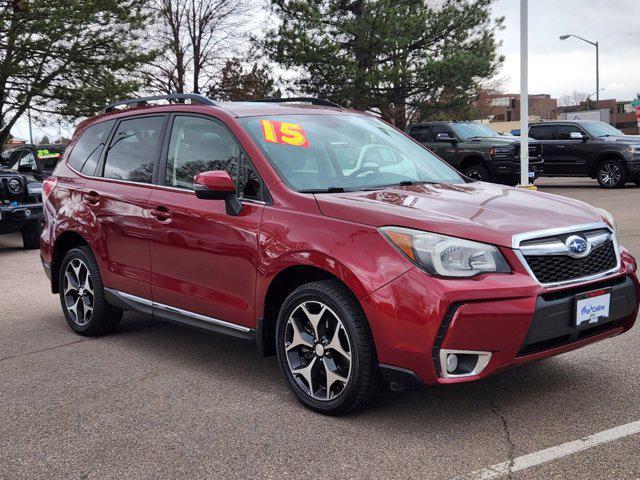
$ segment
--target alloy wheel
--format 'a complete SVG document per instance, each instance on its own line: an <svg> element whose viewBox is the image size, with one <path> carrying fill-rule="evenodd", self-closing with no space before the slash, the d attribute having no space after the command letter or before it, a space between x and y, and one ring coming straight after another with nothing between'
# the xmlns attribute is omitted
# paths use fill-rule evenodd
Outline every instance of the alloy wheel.
<svg viewBox="0 0 640 480"><path fill-rule="evenodd" d="M84 326L88 324L92 316L94 304L94 293L93 284L89 270L86 264L80 258L73 258L67 265L64 276L63 283L64 300L67 311L73 322L80 326Z"/></svg>
<svg viewBox="0 0 640 480"><path fill-rule="evenodd" d="M288 319L285 329L285 353L289 369L299 387L310 396L317 400L333 400L344 392L351 378L352 352L350 342L344 325L336 313L323 303L315 300L303 302L294 309Z"/></svg>
<svg viewBox="0 0 640 480"><path fill-rule="evenodd" d="M608 187L612 187L618 184L621 179L622 173L618 165L611 163L607 163L602 166L599 173L602 183Z"/></svg>

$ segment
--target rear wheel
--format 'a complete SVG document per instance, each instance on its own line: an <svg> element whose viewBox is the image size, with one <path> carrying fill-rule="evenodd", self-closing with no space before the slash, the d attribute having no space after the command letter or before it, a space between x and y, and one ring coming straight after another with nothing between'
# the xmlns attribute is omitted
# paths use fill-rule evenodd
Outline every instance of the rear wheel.
<svg viewBox="0 0 640 480"><path fill-rule="evenodd" d="M344 414L363 407L376 397L382 384L378 370L374 345L362 313L350 293L340 283L330 280L308 283L293 291L285 300L279 313L276 336L278 361L287 385L298 401L308 408L324 414L335 415Z"/></svg>
<svg viewBox="0 0 640 480"><path fill-rule="evenodd" d="M623 188L628 180L628 174L624 165L618 159L606 159L598 167L597 173L596 177L601 187L610 189L617 188Z"/></svg>
<svg viewBox="0 0 640 480"><path fill-rule="evenodd" d="M487 170L482 164L476 164L468 167L463 171L464 175L474 180L478 181L489 182L490 180L489 172Z"/></svg>
<svg viewBox="0 0 640 480"><path fill-rule="evenodd" d="M40 248L40 238L42 230L40 220L31 220L22 228L21 232L23 243L24 249L31 250Z"/></svg>
<svg viewBox="0 0 640 480"><path fill-rule="evenodd" d="M106 333L114 329L122 319L122 312L113 308L107 303L98 266L91 250L87 247L79 247L71 250L66 254L62 262L59 280L61 305L69 326L79 335L90 336Z"/></svg>

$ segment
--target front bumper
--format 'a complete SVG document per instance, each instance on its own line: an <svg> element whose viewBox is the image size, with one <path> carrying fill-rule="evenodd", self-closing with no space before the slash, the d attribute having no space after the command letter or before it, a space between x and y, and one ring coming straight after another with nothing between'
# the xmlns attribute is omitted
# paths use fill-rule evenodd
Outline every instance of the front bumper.
<svg viewBox="0 0 640 480"><path fill-rule="evenodd" d="M0 205L0 234L9 233L20 230L27 222L41 219L43 214L42 204L38 203L34 203L32 204L19 204L18 206L8 205Z"/></svg>
<svg viewBox="0 0 640 480"><path fill-rule="evenodd" d="M514 159L510 160L493 160L487 163L491 175L495 177L510 178L518 178L519 180L521 167L518 159ZM534 173L534 177L536 178L542 175L544 162L542 157L529 158L529 171Z"/></svg>
<svg viewBox="0 0 640 480"><path fill-rule="evenodd" d="M637 315L640 286L635 274L635 262L628 252L623 252L621 270L607 278L561 288L544 288L538 284L523 270L518 269L509 275L484 275L468 280L445 280L432 277L417 269L413 269L372 294L362 302L373 333L380 363L414 373L425 384L456 383L477 380L515 365L563 353L627 331L633 326ZM575 295L607 286L612 289L610 316L607 322L575 330L573 323ZM443 350L488 352L492 355L485 368L477 374L454 378L446 378L441 369L439 353Z"/></svg>

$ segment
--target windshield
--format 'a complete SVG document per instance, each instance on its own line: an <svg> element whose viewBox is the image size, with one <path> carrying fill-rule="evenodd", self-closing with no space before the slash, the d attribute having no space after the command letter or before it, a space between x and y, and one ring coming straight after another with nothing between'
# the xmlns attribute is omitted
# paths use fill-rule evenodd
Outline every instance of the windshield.
<svg viewBox="0 0 640 480"><path fill-rule="evenodd" d="M317 192L336 190L358 190L402 184L425 183L465 183L457 172L421 146L378 119L361 115L327 114L311 114L307 115L280 115L265 117L250 117L239 120L261 148L281 177L289 186L298 191Z"/></svg>
<svg viewBox="0 0 640 480"><path fill-rule="evenodd" d="M620 136L624 136L624 133L610 125L603 122L597 122L592 123L585 123L581 125L587 130L590 135L597 137Z"/></svg>
<svg viewBox="0 0 640 480"><path fill-rule="evenodd" d="M464 139L468 139L478 137L499 137L500 134L489 127L483 124L479 123L473 123L470 122L466 123L455 123L449 124L460 138Z"/></svg>

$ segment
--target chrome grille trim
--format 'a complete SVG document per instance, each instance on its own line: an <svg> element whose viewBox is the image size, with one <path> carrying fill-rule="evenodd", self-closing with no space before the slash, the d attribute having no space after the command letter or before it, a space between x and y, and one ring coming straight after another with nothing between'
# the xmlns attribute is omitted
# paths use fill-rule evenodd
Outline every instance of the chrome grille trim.
<svg viewBox="0 0 640 480"><path fill-rule="evenodd" d="M621 266L621 260L618 240L612 228L604 222L585 224L568 227L549 229L518 234L512 237L512 247L523 266L532 278L545 288L554 288L582 283L603 278L618 272ZM539 281L526 260L526 256L565 255L571 258L578 258L570 254L564 243L552 240L538 244L521 245L528 241L561 235L583 233L590 245L589 252L611 240L614 246L616 261L616 267L594 275L562 281L549 283L543 283ZM605 229L607 233L597 232L588 236L586 233Z"/></svg>

